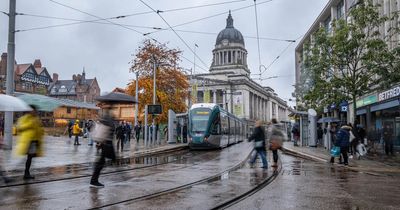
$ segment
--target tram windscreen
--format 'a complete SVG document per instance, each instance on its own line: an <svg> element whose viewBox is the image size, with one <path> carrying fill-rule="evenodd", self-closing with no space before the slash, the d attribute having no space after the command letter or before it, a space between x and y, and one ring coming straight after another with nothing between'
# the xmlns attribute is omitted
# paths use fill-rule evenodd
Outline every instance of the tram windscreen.
<svg viewBox="0 0 400 210"><path fill-rule="evenodd" d="M195 109L191 111L191 122L190 120L191 126L191 132L204 132L207 130L207 126L209 118L211 111L210 109L202 108L198 108L200 109Z"/></svg>

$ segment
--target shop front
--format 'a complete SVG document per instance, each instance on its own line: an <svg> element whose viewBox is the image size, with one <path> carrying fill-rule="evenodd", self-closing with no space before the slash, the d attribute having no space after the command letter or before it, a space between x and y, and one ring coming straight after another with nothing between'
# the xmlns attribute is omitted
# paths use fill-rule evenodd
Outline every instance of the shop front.
<svg viewBox="0 0 400 210"><path fill-rule="evenodd" d="M376 136L376 140L380 140L381 135L383 127L388 127L392 133L392 137L395 146L400 147L400 85L381 92L362 98L356 102L357 110L357 118L360 123L365 127L368 133L375 133L375 135L369 135L372 136Z"/></svg>

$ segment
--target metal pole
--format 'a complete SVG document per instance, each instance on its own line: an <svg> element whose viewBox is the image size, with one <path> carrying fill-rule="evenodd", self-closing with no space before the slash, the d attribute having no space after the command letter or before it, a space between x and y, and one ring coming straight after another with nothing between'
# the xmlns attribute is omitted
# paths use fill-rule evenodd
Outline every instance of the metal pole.
<svg viewBox="0 0 400 210"><path fill-rule="evenodd" d="M196 46L197 46L195 43L194 52L194 60L193 65L194 63L193 72L195 75L195 69L196 65L195 60L196 62Z"/></svg>
<svg viewBox="0 0 400 210"><path fill-rule="evenodd" d="M137 126L138 124L138 104L139 100L138 96L139 98L138 91L138 77L139 75L137 71L136 74L136 83L135 94L137 102L135 106L135 117L134 122L135 120L134 125Z"/></svg>
<svg viewBox="0 0 400 210"><path fill-rule="evenodd" d="M154 57L153 70L153 77L154 75L153 82L153 105L157 104L156 103L156 61ZM153 114L152 130L152 141L154 142L156 141L155 136L156 138L155 122L155 119Z"/></svg>
<svg viewBox="0 0 400 210"><path fill-rule="evenodd" d="M6 94L11 96L14 92L14 74L15 52L15 30L16 8L16 0L10 0L9 5L9 28L8 37L7 60L7 65L6 88ZM6 149L12 149L12 134L13 116L13 112L5 112L4 136L6 144Z"/></svg>
<svg viewBox="0 0 400 210"><path fill-rule="evenodd" d="M148 114L148 107L146 104L145 109L145 117L144 122L145 120L144 125L144 142L146 148L148 144L148 122L147 118Z"/></svg>

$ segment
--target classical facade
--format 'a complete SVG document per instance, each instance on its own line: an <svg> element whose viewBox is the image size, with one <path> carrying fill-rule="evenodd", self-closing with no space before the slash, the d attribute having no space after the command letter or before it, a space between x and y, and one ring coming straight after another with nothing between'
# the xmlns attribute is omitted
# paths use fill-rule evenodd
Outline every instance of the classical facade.
<svg viewBox="0 0 400 210"><path fill-rule="evenodd" d="M213 60L210 69L210 73L193 75L190 80L192 100L189 100L189 105L192 103L216 103L225 109L239 117L246 120L253 121L259 119L266 121L270 121L273 117L281 121L288 121L288 106L286 102L278 97L271 88L262 86L251 79L250 78L250 71L247 65L247 52L244 39L240 31L234 28L232 14L228 15L226 27L218 34L213 52Z"/></svg>
<svg viewBox="0 0 400 210"><path fill-rule="evenodd" d="M52 79L48 72L46 68L42 66L40 59L35 59L34 63L18 64L15 61L14 70L14 91L19 92L32 93L45 95L49 86L52 81ZM3 53L1 56L0 67L0 89L5 89L6 85L7 63L7 53Z"/></svg>
<svg viewBox="0 0 400 210"><path fill-rule="evenodd" d="M52 97L64 99L68 99L83 102L91 103L95 103L95 98L100 96L100 88L96 78L91 79L87 79L86 76L85 70L83 70L82 74L74 75L72 76L72 80L58 80L58 74L53 74L53 81L49 87L49 96Z"/></svg>

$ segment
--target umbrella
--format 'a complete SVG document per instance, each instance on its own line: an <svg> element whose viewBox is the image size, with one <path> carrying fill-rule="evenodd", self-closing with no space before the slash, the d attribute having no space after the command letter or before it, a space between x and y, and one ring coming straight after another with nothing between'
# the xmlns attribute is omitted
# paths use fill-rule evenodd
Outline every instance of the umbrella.
<svg viewBox="0 0 400 210"><path fill-rule="evenodd" d="M124 104L138 103L135 97L129 95L124 93L114 92L112 92L103 96L100 96L95 99L96 100L100 102L111 103L126 103Z"/></svg>
<svg viewBox="0 0 400 210"><path fill-rule="evenodd" d="M57 108L58 107L64 105L60 100L58 100L55 98L48 97L43 95L33 94L22 94L17 97L19 98L26 102L28 104L33 105L37 107L39 111L43 111L50 112Z"/></svg>
<svg viewBox="0 0 400 210"><path fill-rule="evenodd" d="M329 123L336 122L340 122L340 120L336 118L330 117L324 117L322 118L321 118L316 122L321 123Z"/></svg>
<svg viewBox="0 0 400 210"><path fill-rule="evenodd" d="M14 111L12 112L20 111L30 111L32 110L30 106L20 99L12 96L1 94L0 95L0 111Z"/></svg>

